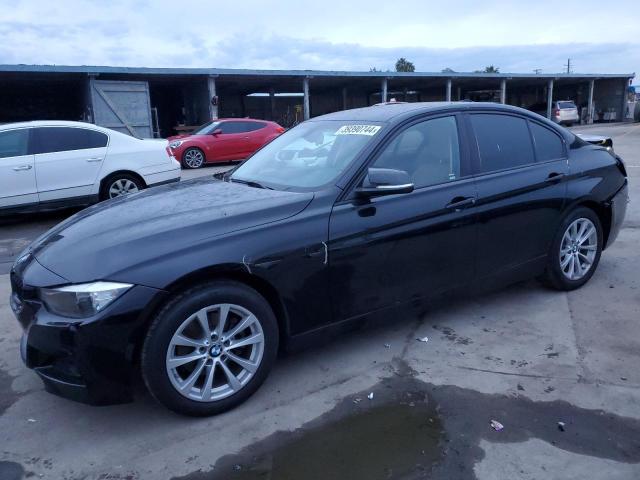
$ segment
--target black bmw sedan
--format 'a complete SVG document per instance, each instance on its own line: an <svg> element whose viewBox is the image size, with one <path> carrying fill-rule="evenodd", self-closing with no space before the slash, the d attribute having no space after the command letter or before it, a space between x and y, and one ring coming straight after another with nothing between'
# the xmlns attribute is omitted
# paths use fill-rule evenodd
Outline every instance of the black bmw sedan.
<svg viewBox="0 0 640 480"><path fill-rule="evenodd" d="M189 415L209 415L228 410L249 397L266 378L282 345L389 308L480 285L499 285L537 276L554 289L569 290L582 286L594 274L602 251L616 240L627 206L627 176L623 162L611 149L590 144L534 113L513 107L476 103L416 103L381 105L329 114L303 123L272 141L224 177L200 179L147 190L85 209L41 236L18 258L11 272L11 305L24 330L21 353L26 364L37 372L50 392L95 405L129 401L139 371L152 395L169 409Z"/></svg>

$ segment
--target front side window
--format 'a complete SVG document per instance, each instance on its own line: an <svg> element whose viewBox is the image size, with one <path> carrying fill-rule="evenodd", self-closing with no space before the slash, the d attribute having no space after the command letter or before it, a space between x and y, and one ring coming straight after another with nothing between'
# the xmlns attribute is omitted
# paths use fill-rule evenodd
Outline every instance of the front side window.
<svg viewBox="0 0 640 480"><path fill-rule="evenodd" d="M412 179L415 188L443 183L455 180L460 177L460 155L456 117L448 116L421 122L408 127L394 138L374 163L373 167L396 169L406 171Z"/></svg>
<svg viewBox="0 0 640 480"><path fill-rule="evenodd" d="M40 127L34 129L34 153L39 154L107 147L108 137L106 134L92 130L82 128L66 127Z"/></svg>
<svg viewBox="0 0 640 480"><path fill-rule="evenodd" d="M231 181L257 182L276 189L314 189L325 185L335 180L354 160L367 144L379 135L382 128L381 124L374 122L349 122L325 120L305 122L287 131L261 149L248 160L239 166L230 177Z"/></svg>
<svg viewBox="0 0 640 480"><path fill-rule="evenodd" d="M546 161L564 158L564 151L563 144L559 136L549 129L534 122L530 122L530 126L534 141L537 161Z"/></svg>
<svg viewBox="0 0 640 480"><path fill-rule="evenodd" d="M27 129L17 129L8 131L0 132L0 158L14 157L26 155L28 154L28 141L29 133Z"/></svg>
<svg viewBox="0 0 640 480"><path fill-rule="evenodd" d="M222 131L223 134L231 134L244 133L249 131L248 126L248 122L236 121L230 122L223 122L219 127Z"/></svg>
<svg viewBox="0 0 640 480"><path fill-rule="evenodd" d="M534 163L534 156L533 147L526 120L516 116L496 114L472 114L470 117L476 140L480 159L480 168L482 173L502 170Z"/></svg>

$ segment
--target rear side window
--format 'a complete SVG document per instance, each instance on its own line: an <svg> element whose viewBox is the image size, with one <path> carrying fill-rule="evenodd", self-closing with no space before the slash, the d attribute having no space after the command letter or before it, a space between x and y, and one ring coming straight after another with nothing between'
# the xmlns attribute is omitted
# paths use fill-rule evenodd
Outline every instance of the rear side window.
<svg viewBox="0 0 640 480"><path fill-rule="evenodd" d="M267 126L267 124L263 122L242 122L248 124L246 125L246 129L245 131L249 132L259 130Z"/></svg>
<svg viewBox="0 0 640 480"><path fill-rule="evenodd" d="M568 101L562 101L558 102L558 108L561 109L573 109L577 108L574 102Z"/></svg>
<svg viewBox="0 0 640 480"><path fill-rule="evenodd" d="M537 160L538 161L546 161L563 158L565 156L564 151L563 144L559 136L549 129L534 122L530 122L531 132L533 136Z"/></svg>
<svg viewBox="0 0 640 480"><path fill-rule="evenodd" d="M480 168L482 173L496 171L534 163L534 156L533 147L526 120L522 118L508 115L492 114L471 114L470 119L476 138L480 160Z"/></svg>
<svg viewBox="0 0 640 480"><path fill-rule="evenodd" d="M28 143L29 133L27 129L21 129L17 130L13 130L0 132L0 158L13 157L27 155L28 153Z"/></svg>
<svg viewBox="0 0 640 480"><path fill-rule="evenodd" d="M60 127L42 127L34 129L34 153L38 154L106 147L108 142L108 137L106 134L92 130L82 128Z"/></svg>

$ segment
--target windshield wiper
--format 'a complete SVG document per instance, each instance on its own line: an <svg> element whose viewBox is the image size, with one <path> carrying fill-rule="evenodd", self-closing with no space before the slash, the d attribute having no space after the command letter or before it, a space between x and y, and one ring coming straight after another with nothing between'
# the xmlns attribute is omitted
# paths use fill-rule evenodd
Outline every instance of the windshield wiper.
<svg viewBox="0 0 640 480"><path fill-rule="evenodd" d="M245 180L229 177L229 181L243 184L247 185L251 187L258 188L273 190L272 188L264 185L258 182L254 181Z"/></svg>

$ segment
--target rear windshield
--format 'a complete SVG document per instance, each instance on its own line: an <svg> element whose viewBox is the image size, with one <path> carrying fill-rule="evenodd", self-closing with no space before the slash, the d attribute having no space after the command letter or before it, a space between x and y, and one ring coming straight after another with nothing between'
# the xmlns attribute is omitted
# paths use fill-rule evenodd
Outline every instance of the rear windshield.
<svg viewBox="0 0 640 480"><path fill-rule="evenodd" d="M568 101L561 101L559 102L558 103L558 108L563 109L577 108L574 102Z"/></svg>

